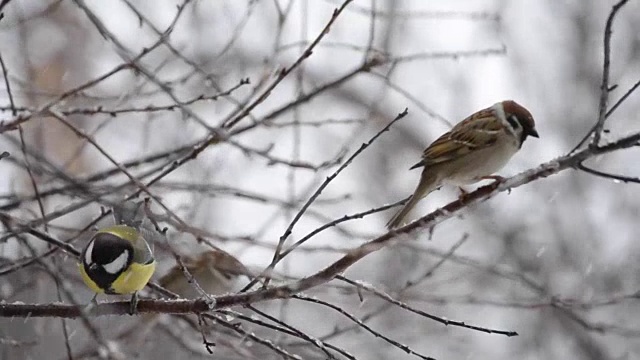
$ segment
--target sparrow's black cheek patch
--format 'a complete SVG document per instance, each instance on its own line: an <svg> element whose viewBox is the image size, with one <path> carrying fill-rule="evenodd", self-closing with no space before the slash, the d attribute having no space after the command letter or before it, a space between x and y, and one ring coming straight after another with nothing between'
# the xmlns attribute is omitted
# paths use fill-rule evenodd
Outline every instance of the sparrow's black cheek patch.
<svg viewBox="0 0 640 360"><path fill-rule="evenodd" d="M507 117L507 120L508 122L514 130L519 128L520 127L520 123L518 119L515 115L511 115Z"/></svg>

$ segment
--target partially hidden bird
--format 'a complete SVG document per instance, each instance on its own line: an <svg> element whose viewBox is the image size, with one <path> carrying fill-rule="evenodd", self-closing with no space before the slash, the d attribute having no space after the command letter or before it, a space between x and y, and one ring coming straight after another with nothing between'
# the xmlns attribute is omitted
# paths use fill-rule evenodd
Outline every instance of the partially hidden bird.
<svg viewBox="0 0 640 360"><path fill-rule="evenodd" d="M234 256L218 248L192 256L183 257L181 261L187 271L185 272L181 264L177 264L169 270L170 271L159 280L160 285L183 298L192 299L202 297L201 291L209 295L215 296L239 291L255 277L250 270Z"/></svg>

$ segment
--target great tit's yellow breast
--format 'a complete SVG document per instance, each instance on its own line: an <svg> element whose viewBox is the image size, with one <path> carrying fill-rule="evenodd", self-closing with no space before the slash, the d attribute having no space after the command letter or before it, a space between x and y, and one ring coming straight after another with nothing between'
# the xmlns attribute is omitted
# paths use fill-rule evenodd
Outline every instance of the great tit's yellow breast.
<svg viewBox="0 0 640 360"><path fill-rule="evenodd" d="M148 264L133 263L122 273L118 277L111 285L113 292L117 294L129 294L141 290L149 281L155 270L156 265L155 261Z"/></svg>
<svg viewBox="0 0 640 360"><path fill-rule="evenodd" d="M78 264L80 274L82 279L87 286L93 291L97 293L104 293L104 289L100 288L89 276L86 272L82 263Z"/></svg>

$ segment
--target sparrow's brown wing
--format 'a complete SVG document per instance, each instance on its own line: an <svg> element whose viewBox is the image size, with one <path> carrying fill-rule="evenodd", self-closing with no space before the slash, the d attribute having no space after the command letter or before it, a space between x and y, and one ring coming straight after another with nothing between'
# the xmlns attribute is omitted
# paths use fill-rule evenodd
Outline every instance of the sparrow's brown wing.
<svg viewBox="0 0 640 360"><path fill-rule="evenodd" d="M490 108L478 111L454 126L452 130L444 134L434 141L430 146L425 149L421 161L412 167L411 169L424 166L429 166L446 162L457 159L473 151L488 147L495 143L500 133L504 131L503 125L498 121L496 121L494 110Z"/></svg>
<svg viewBox="0 0 640 360"><path fill-rule="evenodd" d="M220 249L206 251L194 257L183 257L182 262L190 274L197 278L199 273L204 273L209 267L210 273L216 272L227 279L231 279L235 276L242 275L253 278L251 272L235 257ZM170 284L187 277L179 264L176 264L168 273L159 280L161 286L166 287Z"/></svg>
<svg viewBox="0 0 640 360"><path fill-rule="evenodd" d="M217 249L206 252L204 255L210 259L206 262L210 265L215 263L215 267L223 273L225 277L230 278L234 276L244 275L252 279L254 275L247 269L245 265L232 255L220 249Z"/></svg>

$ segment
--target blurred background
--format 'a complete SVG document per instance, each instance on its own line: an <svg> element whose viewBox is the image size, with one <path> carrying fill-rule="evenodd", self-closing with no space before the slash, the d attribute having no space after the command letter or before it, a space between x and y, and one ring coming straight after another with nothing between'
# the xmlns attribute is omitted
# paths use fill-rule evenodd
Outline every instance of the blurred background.
<svg viewBox="0 0 640 360"><path fill-rule="evenodd" d="M59 288L67 285L80 303L88 303L92 294L79 279L75 258L24 232L27 225L81 250L95 228L110 224L101 209L125 199L159 176L147 189L184 222L178 222L156 201L151 202L171 245L157 244L157 279L176 263L170 250L191 256L217 245L258 273L271 262L277 242L306 201L345 160L407 107L410 113L368 147L324 189L292 229L287 246L329 222L398 201L413 193L420 171L408 171L431 141L469 114L505 99L514 99L532 112L541 138L529 140L499 175L510 176L569 152L596 122L602 73L604 25L614 1L589 0L453 1L448 2L357 0L348 4L307 58L282 80L280 75L300 58L344 2L333 0L176 1L13 1L6 2L0 22L0 51L6 79L1 95L0 150L11 154L0 161L0 210L23 225L4 225L0 240L0 300L30 303L71 302ZM639 184L615 182L573 169L523 186L465 210L462 215L362 259L339 278L306 293L324 304L292 298L258 304L258 309L303 333L343 351L323 350L316 342L227 314L228 320L266 342L232 331L203 331L217 346L208 355L195 320L166 319L152 330L130 335L141 317L109 317L89 319L109 348L99 347L83 321L52 318L0 319L0 359L152 358L160 355L172 358L279 359L297 355L306 359L343 358L372 359L635 359L640 352L640 322L637 295L640 269ZM275 272L296 279L316 273L356 246L381 235L393 209L344 222L316 234L279 263ZM620 98L640 77L640 1L630 0L617 16L612 40L611 103ZM590 160L588 166L611 173L640 177L637 147ZM606 123L606 140L638 130L639 99L634 93ZM410 218L422 216L457 198L456 188L443 188L421 202ZM409 309L489 329L518 332L516 337L442 325ZM347 279L369 284L410 307L405 308L354 286ZM189 153L225 124L226 140L213 142L191 159ZM267 324L271 320L248 309L235 309ZM103 296L100 301L121 299Z"/></svg>

